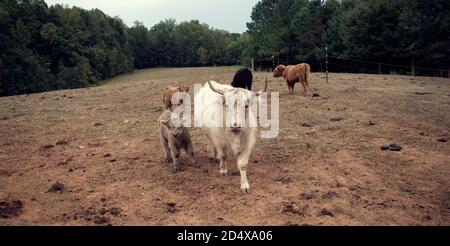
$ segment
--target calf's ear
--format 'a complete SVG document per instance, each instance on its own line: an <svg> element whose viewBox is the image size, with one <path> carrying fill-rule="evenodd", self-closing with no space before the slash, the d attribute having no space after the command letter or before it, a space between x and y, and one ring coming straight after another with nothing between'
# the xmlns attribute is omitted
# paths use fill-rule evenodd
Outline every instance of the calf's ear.
<svg viewBox="0 0 450 246"><path fill-rule="evenodd" d="M160 123L162 125L169 126L170 119L166 120L161 120Z"/></svg>
<svg viewBox="0 0 450 246"><path fill-rule="evenodd" d="M178 86L178 91L183 92L189 92L190 87L188 86L180 86L179 88Z"/></svg>

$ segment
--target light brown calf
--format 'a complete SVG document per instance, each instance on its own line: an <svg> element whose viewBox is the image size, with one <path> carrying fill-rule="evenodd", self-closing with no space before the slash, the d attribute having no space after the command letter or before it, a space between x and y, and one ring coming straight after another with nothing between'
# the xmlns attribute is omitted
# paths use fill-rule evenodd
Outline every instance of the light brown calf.
<svg viewBox="0 0 450 246"><path fill-rule="evenodd" d="M183 126L183 121L175 114L168 110L165 110L162 115L157 119L160 124L160 139L165 151L165 159L168 163L173 162L173 172L177 172L180 164L179 158L180 154L180 148L185 150L194 166L197 166L197 163L194 152L188 129Z"/></svg>

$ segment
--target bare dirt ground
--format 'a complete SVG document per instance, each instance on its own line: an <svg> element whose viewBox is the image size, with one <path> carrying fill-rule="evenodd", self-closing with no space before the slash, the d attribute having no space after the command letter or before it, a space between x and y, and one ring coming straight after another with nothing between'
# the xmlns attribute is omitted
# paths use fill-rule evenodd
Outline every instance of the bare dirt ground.
<svg viewBox="0 0 450 246"><path fill-rule="evenodd" d="M312 99L300 96L300 84L296 85L296 95L289 97L285 83L267 73L255 73L254 90L262 88L265 76L269 77L269 91L280 91L281 120L279 137L274 139L259 139L249 164L248 177L252 190L251 195L240 195L239 174L234 160L229 163L230 177L219 177L219 166L206 160L205 137L199 129L190 130L201 167L195 169L182 154L182 171L174 174L169 166L162 163L163 154L158 135L159 129L156 119L162 112L162 88L169 84L191 85L213 79L229 84L236 68L145 69L110 81L98 87L0 98L0 225L275 225L450 225L450 147L447 141L450 136L450 79L385 75L343 74L330 74L330 81L327 85L322 74L313 76L311 86L321 95ZM382 151L379 146L398 143L404 148L400 152ZM337 116L341 121L329 121Z"/></svg>

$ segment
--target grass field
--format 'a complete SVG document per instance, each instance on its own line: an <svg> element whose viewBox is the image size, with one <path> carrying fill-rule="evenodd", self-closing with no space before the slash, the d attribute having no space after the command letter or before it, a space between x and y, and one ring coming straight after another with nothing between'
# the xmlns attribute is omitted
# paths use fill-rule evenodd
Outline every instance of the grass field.
<svg viewBox="0 0 450 246"><path fill-rule="evenodd" d="M172 173L170 166L162 163L163 154L159 139L159 127L155 119L162 113L162 89L167 85L191 85L213 79L223 83L230 83L236 67L152 69L143 70L108 81L97 87L0 98L0 224L7 225L297 225L450 225L450 147L448 142L440 142L450 137L450 79L385 75L347 74L330 74L329 85L323 78L323 74L314 74L311 85L321 97L307 98L300 95L300 84L296 85L296 95L288 96L286 83L268 73L255 73L254 90L262 89L265 77L269 78L269 91L280 91L280 135L274 139L259 139L251 157L247 174L252 190L250 195L240 195L239 173L234 160L229 162L230 176L219 178L219 166L206 159L205 137L199 129L191 129L191 135L200 164L200 168L194 168L182 153L182 172ZM403 148L401 152L381 151L380 145L399 143ZM335 117L341 117L341 121L329 121ZM52 187L57 182L64 185Z"/></svg>

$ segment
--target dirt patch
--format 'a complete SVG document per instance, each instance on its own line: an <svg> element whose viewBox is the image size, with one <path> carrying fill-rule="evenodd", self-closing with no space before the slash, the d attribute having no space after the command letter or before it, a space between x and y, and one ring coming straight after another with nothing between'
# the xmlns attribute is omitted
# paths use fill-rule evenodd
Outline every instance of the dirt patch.
<svg viewBox="0 0 450 246"><path fill-rule="evenodd" d="M393 151L397 151L397 152L402 150L403 149L402 146L401 146L398 144L392 144L388 145L383 145L379 148L384 151L387 150Z"/></svg>
<svg viewBox="0 0 450 246"><path fill-rule="evenodd" d="M0 98L0 115L6 119L0 121L0 195L0 200L11 202L18 197L26 206L21 209L20 221L49 225L336 225L450 225L448 190L450 186L450 145L436 140L442 138L448 139L450 132L450 79L387 75L343 74L329 74L329 83L317 76L312 77L311 85L322 96L314 98L301 96L301 88L296 88L295 95L288 95L285 83L267 73L254 73L254 90L263 89L265 77L269 77L269 90L280 93L280 122L279 135L273 139L258 139L248 163L247 176L252 192L248 195L241 195L239 172L235 158L230 157L227 161L230 176L220 177L218 163L208 161L206 153L206 138L200 128L190 129L193 146L198 158L199 168L193 168L184 152L180 155L183 171L173 175L169 165L161 162L164 155L159 139L159 125L156 120L163 110L162 91L165 86L173 84L188 86L211 79L227 84L232 80L236 67L216 68L150 69L119 77L96 87ZM401 144L401 152L381 151L380 146L393 143ZM58 182L65 184L62 193L45 192ZM12 216L0 220L0 224L14 223ZM421 91L433 94L421 95L412 94ZM343 118L339 121L329 121L335 117ZM334 214L321 213L322 208Z"/></svg>
<svg viewBox="0 0 450 246"><path fill-rule="evenodd" d="M171 202L166 204L167 208L166 206L166 211L169 213L176 213L177 211L176 203L173 203Z"/></svg>
<svg viewBox="0 0 450 246"><path fill-rule="evenodd" d="M336 192L334 192L328 191L330 192L325 192L327 193L323 194L321 198L325 200L329 200L334 198L338 196Z"/></svg>
<svg viewBox="0 0 450 246"><path fill-rule="evenodd" d="M87 208L82 208L82 211L74 214L72 216L66 215L66 219L67 218L72 221L77 221L82 220L89 224L91 223L99 225L110 225L113 223L114 219L124 217L123 211L121 208L113 207L110 208L106 207L99 208L89 207Z"/></svg>
<svg viewBox="0 0 450 246"><path fill-rule="evenodd" d="M433 93L429 92L414 92L414 94L419 95L433 95Z"/></svg>
<svg viewBox="0 0 450 246"><path fill-rule="evenodd" d="M47 191L47 192L54 193L63 193L65 190L65 188L64 184L57 182L58 183L54 183Z"/></svg>
<svg viewBox="0 0 450 246"><path fill-rule="evenodd" d="M343 118L341 117L334 117L330 118L330 121L333 122L339 122L343 120Z"/></svg>
<svg viewBox="0 0 450 246"><path fill-rule="evenodd" d="M334 217L334 214L330 211L327 209L321 209L319 215L320 216L327 216Z"/></svg>
<svg viewBox="0 0 450 246"><path fill-rule="evenodd" d="M50 149L56 147L52 144L46 144L40 147L42 148L40 149L45 150Z"/></svg>
<svg viewBox="0 0 450 246"><path fill-rule="evenodd" d="M448 139L446 138L440 138L436 140L439 142L445 143L448 142Z"/></svg>
<svg viewBox="0 0 450 246"><path fill-rule="evenodd" d="M315 197L317 196L313 193L301 193L300 195L300 199L305 200L309 200L317 198Z"/></svg>
<svg viewBox="0 0 450 246"><path fill-rule="evenodd" d="M68 145L69 142L67 140L63 139L62 139L58 141L57 140L56 145Z"/></svg>
<svg viewBox="0 0 450 246"><path fill-rule="evenodd" d="M293 181L292 177L288 176L285 176L275 179L276 182L279 182L283 184L288 184L292 182L293 182Z"/></svg>
<svg viewBox="0 0 450 246"><path fill-rule="evenodd" d="M309 205L306 205L302 207L298 207L294 202L284 202L282 206L282 213L289 213L298 215L302 216L306 216L306 213L309 207Z"/></svg>
<svg viewBox="0 0 450 246"><path fill-rule="evenodd" d="M403 148L398 144L390 144L389 146L389 150L392 151L401 151Z"/></svg>
<svg viewBox="0 0 450 246"><path fill-rule="evenodd" d="M7 218L16 217L21 215L23 211L22 210L24 205L22 201L20 200L15 200L11 201L0 201L0 218L6 219Z"/></svg>

